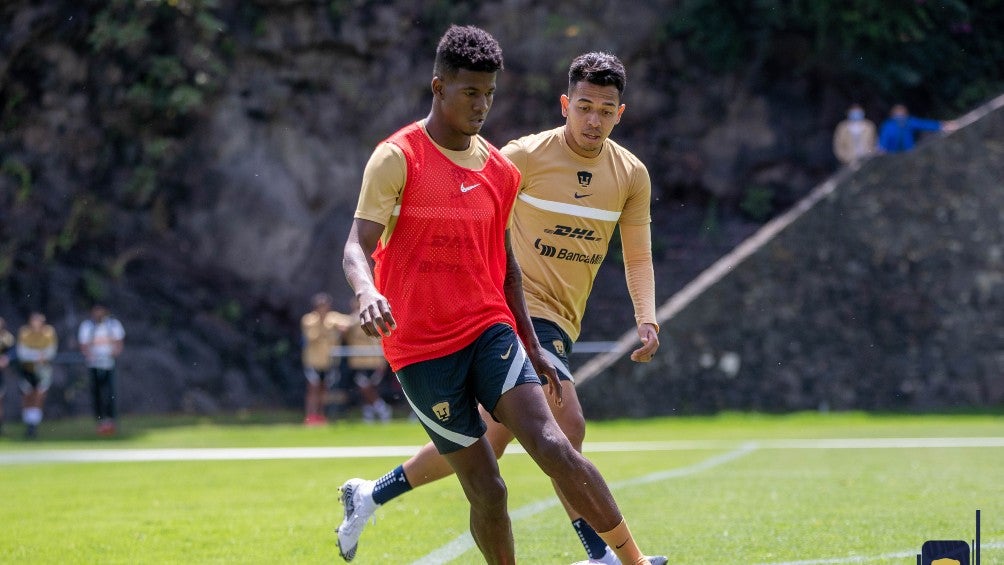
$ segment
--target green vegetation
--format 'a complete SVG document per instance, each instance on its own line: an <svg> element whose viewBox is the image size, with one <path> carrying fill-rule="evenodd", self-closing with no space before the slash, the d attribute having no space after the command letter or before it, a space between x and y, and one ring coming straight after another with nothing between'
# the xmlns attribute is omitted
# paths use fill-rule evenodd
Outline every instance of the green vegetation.
<svg viewBox="0 0 1004 565"><path fill-rule="evenodd" d="M764 80L789 80L793 77L814 75L824 81L843 83L848 93L859 96L878 95L889 102L916 97L924 106L945 114L967 109L1004 90L1004 71L999 63L1004 59L1004 39L998 31L1004 27L1004 1L992 0L978 2L961 0L893 2L873 2L866 0L839 2L760 0L752 2L736 0L684 0L668 22L666 37L682 38L693 56L718 72L742 70L751 75L762 71Z"/></svg>
<svg viewBox="0 0 1004 565"><path fill-rule="evenodd" d="M1004 560L1004 503L998 482L1004 448L855 448L829 449L772 447L771 440L790 438L1001 437L1000 415L948 415L920 416L806 413L781 416L726 414L710 417L591 423L588 442L695 442L686 449L602 451L597 443L589 456L603 471L639 540L647 551L667 552L681 563L730 564L833 559L832 563L906 563L926 539L970 539L975 509L983 510L984 563ZM377 476L400 462L401 456L375 458L0 465L0 477L8 494L0 515L6 526L0 536L0 561L42 563L226 562L241 563L338 563L332 530L341 518L336 487L349 476ZM93 439L88 421L62 421L46 425L41 442L0 440L0 458L29 451L66 448L269 447L388 445L421 445L425 436L417 423L397 422L385 427L344 422L324 428L305 428L296 423L297 414L244 414L214 419L193 417L125 419L123 437L102 441ZM446 480L419 489L381 509L361 540L358 563L413 562L467 533L466 503L456 481ZM545 479L526 455L510 454L500 462L509 487L518 555L526 563L565 563L581 559L581 550ZM453 562L480 563L476 549L467 549ZM750 440L764 440L759 449L742 448Z"/></svg>
<svg viewBox="0 0 1004 565"><path fill-rule="evenodd" d="M16 203L23 203L31 194L33 185L31 171L23 162L13 157L6 157L0 165L0 173L11 176L16 181L17 187L17 195L15 199Z"/></svg>
<svg viewBox="0 0 1004 565"><path fill-rule="evenodd" d="M122 141L121 151L133 171L125 187L127 200L137 207L147 207L158 190L164 172L173 164L179 139L187 133L190 119L198 116L206 107L209 97L219 89L227 73L218 46L226 25L214 15L216 0L161 0L149 2L115 0L107 3L95 17L87 41L103 75L118 78L107 85L114 89L105 95L115 105L106 116L109 133ZM118 115L123 111L129 114L127 120ZM140 151L132 150L137 141Z"/></svg>
<svg viewBox="0 0 1004 565"><path fill-rule="evenodd" d="M109 247L109 240L142 240L141 234L125 233L121 216L135 212L151 216L150 226L163 232L171 217L166 211L184 195L174 172L188 137L228 75L221 47L226 26L217 15L217 0L113 0L60 7L50 3L38 10L73 14L30 24L34 40L16 48L5 64L0 121L5 132L9 131L0 168L0 183L15 188L6 207L17 206L16 218L0 222L0 233L9 241L0 254L0 274L31 268L42 270L71 256L92 255ZM85 141L71 158L85 175L74 175L74 182L56 187L36 180L44 161L10 140L26 140L19 128L37 127L40 101L49 90L54 97L66 96L65 88L78 89L87 96L86 111L99 137ZM75 55L65 59L67 65L78 65L80 73L56 73L45 49L57 47ZM110 262L91 256L83 261L98 270ZM66 127L61 117L57 129Z"/></svg>
<svg viewBox="0 0 1004 565"><path fill-rule="evenodd" d="M747 186L739 206L741 211L754 220L761 222L765 221L773 215L774 211L773 201L775 196L775 190L772 186L757 185Z"/></svg>

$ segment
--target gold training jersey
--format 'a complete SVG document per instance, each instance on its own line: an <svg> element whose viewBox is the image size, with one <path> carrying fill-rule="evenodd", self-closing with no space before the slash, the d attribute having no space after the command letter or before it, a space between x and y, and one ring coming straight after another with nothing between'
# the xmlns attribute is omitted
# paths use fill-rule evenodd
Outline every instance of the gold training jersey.
<svg viewBox="0 0 1004 565"><path fill-rule="evenodd" d="M366 165L363 175L362 187L354 217L371 221L386 226L380 240L386 245L392 234L399 216L402 193L407 179L407 162L401 147L385 141L377 146ZM489 157L489 144L482 136L476 136L468 149L459 151L451 150L438 145L429 136L429 139L443 155L459 167L477 170L483 168ZM427 135L425 128L425 119L418 122Z"/></svg>
<svg viewBox="0 0 1004 565"><path fill-rule="evenodd" d="M0 355L6 354L10 350L14 348L15 342L14 336L10 332L0 327Z"/></svg>
<svg viewBox="0 0 1004 565"><path fill-rule="evenodd" d="M340 344L343 331L354 321L346 315L338 312L328 311L323 316L316 311L310 311L301 318L301 330L303 338L302 362L304 366L321 371L330 369L334 364L332 353L333 348Z"/></svg>
<svg viewBox="0 0 1004 565"><path fill-rule="evenodd" d="M381 347L381 343L380 339L367 335L358 323L354 323L349 325L344 335L344 344L351 347ZM347 361L348 367L353 370L362 369L378 369L383 367L386 362L382 354L375 355L354 355L349 357Z"/></svg>
<svg viewBox="0 0 1004 565"><path fill-rule="evenodd" d="M49 363L55 356L58 345L58 340L55 330L51 325L45 324L37 331L27 324L21 327L18 334L17 350L17 357L22 367L30 371L36 371L36 363Z"/></svg>
<svg viewBox="0 0 1004 565"><path fill-rule="evenodd" d="M530 315L547 319L559 325L575 341L579 336L583 314L597 272L608 251L609 242L617 225L646 226L650 223L651 184L647 169L631 152L607 138L600 154L594 158L585 158L573 152L564 139L562 127L510 141L501 151L516 164L522 175L522 182L511 220L511 234L514 251L523 272L524 293Z"/></svg>

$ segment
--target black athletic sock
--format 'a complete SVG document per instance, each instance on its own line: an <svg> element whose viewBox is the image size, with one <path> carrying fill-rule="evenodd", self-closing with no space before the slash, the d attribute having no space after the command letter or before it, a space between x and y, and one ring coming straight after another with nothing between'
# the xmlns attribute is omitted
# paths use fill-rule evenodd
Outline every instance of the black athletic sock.
<svg viewBox="0 0 1004 565"><path fill-rule="evenodd" d="M580 518L572 521L572 525L585 549L587 554L590 559L599 559L605 554L607 545L584 519Z"/></svg>
<svg viewBox="0 0 1004 565"><path fill-rule="evenodd" d="M373 499L376 503L381 505L413 489L406 478L402 465L377 480L372 495Z"/></svg>

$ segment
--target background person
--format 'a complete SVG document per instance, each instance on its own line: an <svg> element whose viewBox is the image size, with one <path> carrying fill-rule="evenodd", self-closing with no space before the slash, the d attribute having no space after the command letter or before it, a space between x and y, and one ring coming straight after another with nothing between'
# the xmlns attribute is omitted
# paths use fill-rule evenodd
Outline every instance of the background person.
<svg viewBox="0 0 1004 565"><path fill-rule="evenodd" d="M347 315L331 310L332 299L329 294L321 292L314 295L312 299L313 309L301 318L301 328L303 343L301 358L307 385L305 396L305 416L304 423L309 426L326 424L324 409L326 393L330 384L338 380L337 362L333 356L333 349L341 343L343 334L351 322Z"/></svg>
<svg viewBox="0 0 1004 565"><path fill-rule="evenodd" d="M43 419L43 407L46 394L52 382L52 361L57 351L58 339L54 328L46 323L46 317L41 312L32 312L29 317L29 322L19 329L16 348L18 365L21 375L22 407L22 420L26 426L25 431L26 437L33 438L37 436L38 428Z"/></svg>
<svg viewBox="0 0 1004 565"><path fill-rule="evenodd" d="M918 131L950 132L957 128L954 121L939 121L914 117L910 115L905 105L896 103L890 111L890 117L882 124L879 137L879 149L886 153L896 153L910 151L915 147L915 136Z"/></svg>
<svg viewBox="0 0 1004 565"><path fill-rule="evenodd" d="M4 416L4 404L6 389L6 369L11 363L11 355L15 346L15 337L7 330L5 320L0 317L0 434L2 434L2 428Z"/></svg>
<svg viewBox="0 0 1004 565"><path fill-rule="evenodd" d="M84 356L91 382L92 397L94 414L97 425L97 433L101 435L111 435L115 433L117 412L115 375L116 360L123 351L125 332L121 323L110 315L106 307L100 304L94 304L91 309L90 318L82 322L78 330L78 341L81 352Z"/></svg>
<svg viewBox="0 0 1004 565"><path fill-rule="evenodd" d="M866 119L863 107L858 104L853 104L847 111L846 119L841 121L836 128L833 139L833 148L835 156L844 166L855 166L867 157L875 153L877 144L876 125L870 120Z"/></svg>
<svg viewBox="0 0 1004 565"><path fill-rule="evenodd" d="M354 386L358 388L363 403L362 410L363 421L368 423L376 421L387 422L393 417L391 408L380 395L379 388L390 368L382 354L370 355L353 354L345 357L346 376L347 386ZM371 347L380 348L380 340L366 334L359 324L349 324L344 334L344 345L352 347ZM349 304L354 318L358 319L359 312L357 299L353 298Z"/></svg>

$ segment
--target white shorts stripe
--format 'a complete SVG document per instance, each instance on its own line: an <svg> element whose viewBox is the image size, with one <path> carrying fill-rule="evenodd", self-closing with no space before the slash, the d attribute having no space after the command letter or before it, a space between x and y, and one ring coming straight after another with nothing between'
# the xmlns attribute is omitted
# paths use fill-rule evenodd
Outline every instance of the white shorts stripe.
<svg viewBox="0 0 1004 565"><path fill-rule="evenodd" d="M510 366L502 389L500 395L504 394L515 386L517 380L520 376L527 358L524 347L517 337L515 342L517 346L516 353Z"/></svg>
<svg viewBox="0 0 1004 565"><path fill-rule="evenodd" d="M404 395L414 413L426 427L438 435L456 444L467 447L477 442L479 438L467 436L447 429L443 427L431 419L414 405L406 392Z"/></svg>
<svg viewBox="0 0 1004 565"><path fill-rule="evenodd" d="M559 357L549 350L542 348L543 353L546 359L552 363L557 371L568 378L571 382L575 382L574 376L570 372L563 361Z"/></svg>
<svg viewBox="0 0 1004 565"><path fill-rule="evenodd" d="M311 384L316 384L320 383L321 379L320 375L317 370L310 367L304 367L304 374L307 381Z"/></svg>
<svg viewBox="0 0 1004 565"><path fill-rule="evenodd" d="M579 217L612 222L618 221L621 214L621 211L611 211L577 205L545 200L534 197L521 193L518 198L530 205L542 210L564 214Z"/></svg>

